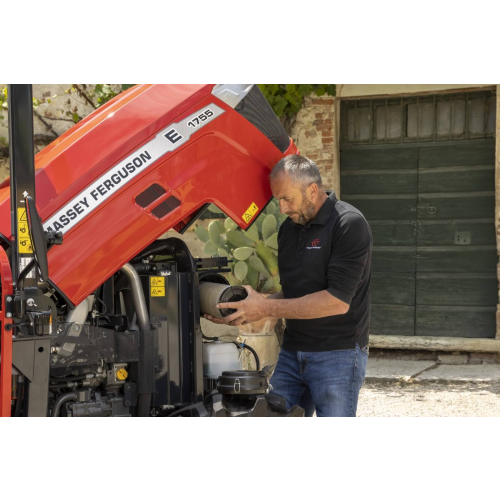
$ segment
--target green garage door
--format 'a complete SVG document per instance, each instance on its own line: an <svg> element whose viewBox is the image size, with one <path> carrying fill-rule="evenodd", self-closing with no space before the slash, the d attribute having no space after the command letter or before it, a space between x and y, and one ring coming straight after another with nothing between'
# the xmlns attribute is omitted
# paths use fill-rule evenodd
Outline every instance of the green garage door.
<svg viewBox="0 0 500 500"><path fill-rule="evenodd" d="M495 149L494 140L489 138L494 129L494 95L490 93L438 97L343 103L341 161L341 198L362 210L370 223L374 236L371 334L394 335L444 336L489 338L495 337L496 306L498 301L497 258L494 218L495 202ZM416 116L417 126L412 121Z"/></svg>

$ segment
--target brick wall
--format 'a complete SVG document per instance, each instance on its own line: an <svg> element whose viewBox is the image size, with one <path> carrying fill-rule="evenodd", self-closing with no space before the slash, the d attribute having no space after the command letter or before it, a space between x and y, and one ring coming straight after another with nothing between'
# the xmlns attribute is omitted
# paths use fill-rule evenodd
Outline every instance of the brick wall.
<svg viewBox="0 0 500 500"><path fill-rule="evenodd" d="M339 193L338 149L337 145L335 99L329 96L318 97L312 96L305 98L303 107L297 115L291 134L302 154L315 162L320 170L324 184L327 189L332 189Z"/></svg>

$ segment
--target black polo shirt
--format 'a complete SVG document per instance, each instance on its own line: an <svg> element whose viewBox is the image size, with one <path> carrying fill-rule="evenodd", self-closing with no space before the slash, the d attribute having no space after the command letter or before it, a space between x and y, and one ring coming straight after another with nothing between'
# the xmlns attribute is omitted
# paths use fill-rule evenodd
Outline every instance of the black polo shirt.
<svg viewBox="0 0 500 500"><path fill-rule="evenodd" d="M287 320L283 348L290 351L315 352L354 349L357 343L362 349L368 345L371 298L370 292L371 272L372 236L370 227L360 211L348 204L337 199L334 193L329 194L328 198L314 219L305 226L297 225L289 218L284 221L279 230L278 239L279 248L278 255L280 277L285 299L294 299L325 290L340 300L350 305L349 311L344 315L307 320Z"/></svg>

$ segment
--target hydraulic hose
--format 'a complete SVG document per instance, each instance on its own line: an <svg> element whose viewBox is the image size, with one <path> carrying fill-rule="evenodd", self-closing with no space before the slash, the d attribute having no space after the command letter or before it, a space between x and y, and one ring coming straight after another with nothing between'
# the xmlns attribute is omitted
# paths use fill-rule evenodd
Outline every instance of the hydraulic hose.
<svg viewBox="0 0 500 500"><path fill-rule="evenodd" d="M52 417L58 417L62 406L65 403L69 401L76 401L77 397L77 393L73 392L62 395L55 402L52 411Z"/></svg>

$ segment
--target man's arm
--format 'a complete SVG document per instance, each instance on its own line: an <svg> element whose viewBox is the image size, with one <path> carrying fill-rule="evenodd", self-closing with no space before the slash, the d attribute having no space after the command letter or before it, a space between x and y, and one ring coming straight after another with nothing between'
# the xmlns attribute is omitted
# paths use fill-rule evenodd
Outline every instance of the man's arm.
<svg viewBox="0 0 500 500"><path fill-rule="evenodd" d="M244 286L248 293L248 297L246 300L229 304L219 304L217 308L225 308L230 307L237 311L221 320L210 317L204 316L208 319L217 323L235 326L254 322L267 317L290 319L314 319L328 317L336 315L342 315L348 312L350 306L336 298L326 291L322 291L299 298L295 299L284 299L282 291L270 296L266 299L256 292L249 286Z"/></svg>
<svg viewBox="0 0 500 500"><path fill-rule="evenodd" d="M346 314L349 310L350 306L333 296L325 290L308 295L295 299L285 299L280 297L280 300L275 300L265 305L266 317L282 318L287 319L315 319ZM272 297L277 299L279 297Z"/></svg>
<svg viewBox="0 0 500 500"><path fill-rule="evenodd" d="M267 300L271 300L274 302L281 299L284 299L284 295L282 291L276 293L269 296L265 299L257 293L251 287L245 286L249 295L252 294L252 297L259 299ZM227 317L222 319L212 317L212 316L205 314L204 318L214 323L219 324L229 324L230 322ZM233 326L238 326L244 323L241 321L230 325ZM233 304L232 308L234 309L237 303L231 303ZM249 321L245 321L246 324Z"/></svg>
<svg viewBox="0 0 500 500"><path fill-rule="evenodd" d="M286 299L276 294L272 296L273 300L267 300L263 298L249 287L245 287L248 292L248 298L242 302L229 304L220 304L218 308L234 308L236 312L225 318L222 323L237 326L241 324L254 322L265 317L273 317L304 320L321 318L346 314L349 310L351 302L362 278L372 243L371 231L364 218L359 213L351 212L343 216L332 244L332 251L327 268L327 289L296 299Z"/></svg>

